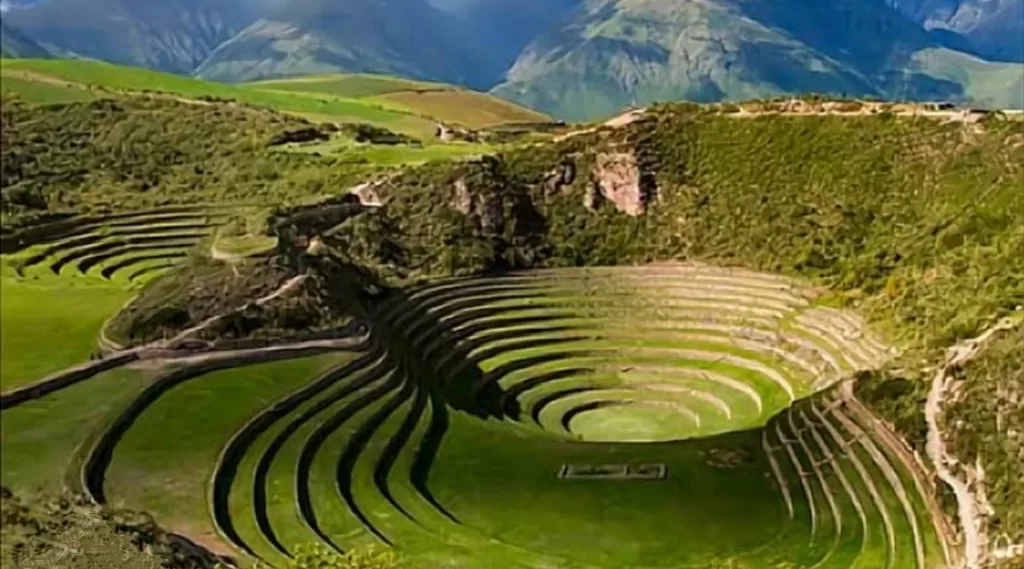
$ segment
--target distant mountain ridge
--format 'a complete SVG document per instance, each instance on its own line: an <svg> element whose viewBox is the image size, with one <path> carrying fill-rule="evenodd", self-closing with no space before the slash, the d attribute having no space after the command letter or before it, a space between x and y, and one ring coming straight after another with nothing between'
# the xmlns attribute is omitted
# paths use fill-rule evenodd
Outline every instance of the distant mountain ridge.
<svg viewBox="0 0 1024 569"><path fill-rule="evenodd" d="M259 13L258 3L247 0L171 0L149 1L129 0L43 0L34 5L9 11L4 16L8 24L40 44L60 52L73 53L92 58L180 73L191 73L219 45L232 37Z"/></svg>
<svg viewBox="0 0 1024 569"><path fill-rule="evenodd" d="M1005 91L995 87L976 98L997 106L1018 106L1024 102L1024 94L1013 89L1015 75L1024 75L1024 66L981 62L948 49L940 39L880 0L832 0L816 3L799 0L699 0L684 2L657 0L589 0L578 7L568 22L531 42L510 70L506 82L493 89L496 94L565 118L578 119L609 114L629 104L679 98L708 102L800 92L820 92L889 98L971 100L971 73L1002 73L1006 78ZM971 63L958 78L946 72L955 63Z"/></svg>
<svg viewBox="0 0 1024 569"><path fill-rule="evenodd" d="M1004 61L1024 62L1024 0L890 0L891 4L913 20L929 30L942 30L962 36L971 50L983 57Z"/></svg>
<svg viewBox="0 0 1024 569"><path fill-rule="evenodd" d="M385 73L470 86L569 119L588 119L610 114L630 104L682 99L714 101L810 92L889 98L943 99L987 106L1024 107L1024 0L640 0L160 0L37 0L37 4L7 11L5 21L5 40L5 54L16 56L34 43L46 51L71 54L225 81L242 81L331 72Z"/></svg>
<svg viewBox="0 0 1024 569"><path fill-rule="evenodd" d="M473 84L473 78L482 62L453 37L443 14L428 4L427 0L347 0L343 2L328 0L295 0L270 11L215 50L195 71L203 78L236 81L335 71L389 73L420 79L429 79L462 84Z"/></svg>
<svg viewBox="0 0 1024 569"><path fill-rule="evenodd" d="M51 52L19 30L8 26L4 21L0 20L0 57L23 58L40 58L52 56Z"/></svg>

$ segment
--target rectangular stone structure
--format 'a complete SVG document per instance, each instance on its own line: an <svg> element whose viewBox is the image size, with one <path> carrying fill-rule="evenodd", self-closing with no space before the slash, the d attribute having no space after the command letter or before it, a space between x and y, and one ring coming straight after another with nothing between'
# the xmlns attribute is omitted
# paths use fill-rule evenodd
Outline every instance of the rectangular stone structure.
<svg viewBox="0 0 1024 569"><path fill-rule="evenodd" d="M610 480L657 480L666 479L668 475L667 465L661 463L630 465L626 464L602 464L598 465L578 464L568 464L563 464L558 474L559 479L587 479Z"/></svg>

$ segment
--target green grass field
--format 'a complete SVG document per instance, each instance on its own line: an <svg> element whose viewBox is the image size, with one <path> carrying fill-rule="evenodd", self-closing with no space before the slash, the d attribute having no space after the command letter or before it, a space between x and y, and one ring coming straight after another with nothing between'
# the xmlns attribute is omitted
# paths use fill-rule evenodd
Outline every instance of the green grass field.
<svg viewBox="0 0 1024 569"><path fill-rule="evenodd" d="M132 293L122 287L98 284L77 286L62 282L44 280L42 284L21 281L4 275L0 290L0 389L5 390L43 378L47 375L86 360L96 350L98 334L104 322L116 312Z"/></svg>
<svg viewBox="0 0 1024 569"><path fill-rule="evenodd" d="M89 218L54 223L48 236L14 252L0 256L0 275L3 285L0 289L0 340L1 344L0 388L5 391L85 361L96 352L101 328L142 286L179 262L225 218L216 211L186 207Z"/></svg>
<svg viewBox="0 0 1024 569"><path fill-rule="evenodd" d="M4 411L0 425L0 444L6 457L0 466L0 478L5 485L17 491L31 493L37 492L58 493L65 487L78 488L82 464L89 446L109 425L117 414L136 397L152 378L145 372L121 368L110 371L36 401L32 401Z"/></svg>
<svg viewBox="0 0 1024 569"><path fill-rule="evenodd" d="M369 163L380 165L413 165L442 160L446 161L466 159L492 153L496 150L496 146L478 143L426 144L422 146L357 144L347 139L327 142L285 147L281 151L293 152L314 153L327 156L334 156L354 164Z"/></svg>
<svg viewBox="0 0 1024 569"><path fill-rule="evenodd" d="M3 59L0 63L0 75L3 79L3 92L15 94L25 101L44 104L85 100L98 96L101 89L109 92L157 92L188 99L219 98L269 108L320 121L349 122L365 122L425 139L433 136L436 119L472 127L492 126L500 123L546 120L543 115L487 95L440 85L411 81L399 78L356 75L352 76L323 76L235 85L202 80L144 69L86 60ZM409 90L441 89L439 95L411 99L405 96Z"/></svg>
<svg viewBox="0 0 1024 569"><path fill-rule="evenodd" d="M96 349L103 320L133 293L142 295L117 337L159 341L227 306L234 308L211 334L193 332L172 361L166 353L47 392L3 401L0 482L26 492L69 484L100 502L152 512L159 522L249 566L260 560L280 566L310 542L345 551L381 546L400 553L403 569L943 569L951 564L941 501L911 451L847 390L856 384L904 434L920 428L920 383L908 375L886 383L893 370L942 357L942 351L1019 304L1020 192L1018 133L996 118L965 126L899 117L798 117L730 118L671 107L622 135L610 130L568 139L563 146L493 147L495 159L409 168L379 185L383 205L369 211L341 200L351 181L342 171L346 157L395 164L471 156L480 145L376 146L337 141L226 156L265 161L257 182L238 174L239 188L263 191L282 166L302 164L338 175L295 191L331 195L336 201L301 209L191 203L84 215L4 234L4 278L4 330L30 334L2 345L18 373L4 377L5 390L79 361L87 351L50 357L44 335L74 338L68 345ZM612 198L590 208L583 197L600 183L602 154L636 152L640 189L658 192L646 215L626 215ZM1016 389L1010 343L968 383L972 394ZM151 289L145 286L190 257L268 252L276 241L275 256L227 266L203 258ZM388 82L332 77L317 89L362 89L365 97L390 96ZM210 368L211 347L277 361ZM980 448L991 440L990 424L1008 419L996 407L965 438ZM1005 484L1013 462L992 462L998 505L1013 507ZM149 192L182 191L218 178L201 171ZM293 341L332 354L292 355ZM321 322L352 343L321 339ZM548 183L572 164L574 182ZM981 402L967 397L956 408L963 414ZM501 211L505 224L496 228L486 212ZM328 252L308 247L318 236ZM458 203L468 191L470 214Z"/></svg>
<svg viewBox="0 0 1024 569"><path fill-rule="evenodd" d="M166 526L221 548L229 544L246 559L280 562L304 543L321 542L345 549L387 544L400 551L405 567L619 568L630 567L692 569L726 563L738 568L773 567L797 559L797 566L915 568L938 560L935 531L920 511L909 473L834 404L831 383L853 370L877 368L888 357L880 340L865 330L857 316L817 305L814 294L791 278L700 265L661 265L657 267L566 269L436 282L409 289L369 305L377 349L355 354L325 355L188 375L117 370L4 412L14 428L3 431L5 453L26 454L31 441L77 425L80 432L60 447L4 471L5 480L22 487L38 472L63 472L66 480L77 477L112 504L150 511ZM655 480L558 478L566 468L666 468L667 477ZM102 396L110 405L68 412L70 404ZM126 406L148 376L147 395Z"/></svg>
<svg viewBox="0 0 1024 569"><path fill-rule="evenodd" d="M449 85L415 81L397 77L356 74L309 75L292 79L282 79L249 83L253 87L309 94L320 93L366 101L404 109L414 114L471 128L481 128L520 122L531 123L549 121L551 117L493 96Z"/></svg>
<svg viewBox="0 0 1024 569"><path fill-rule="evenodd" d="M221 448L227 439L251 417L275 401L304 385L327 368L344 362L347 356L328 355L297 360L246 366L204 375L175 386L142 413L134 422L130 431L120 440L105 477L105 490L113 503L129 505L154 513L173 527L178 525L213 536L212 529L200 529L207 523L206 487ZM165 435L169 432L177 433L171 440ZM224 407L224 401L232 401L229 407Z"/></svg>
<svg viewBox="0 0 1024 569"><path fill-rule="evenodd" d="M0 63L0 93L15 95L23 100L43 104L65 103L80 101L87 101L95 98L95 95L88 90L77 86L75 84L52 80L45 76L37 75Z"/></svg>

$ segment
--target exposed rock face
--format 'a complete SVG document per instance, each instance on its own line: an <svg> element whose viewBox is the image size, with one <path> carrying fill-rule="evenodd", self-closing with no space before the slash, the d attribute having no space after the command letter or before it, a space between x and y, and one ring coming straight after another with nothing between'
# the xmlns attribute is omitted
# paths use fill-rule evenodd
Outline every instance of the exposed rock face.
<svg viewBox="0 0 1024 569"><path fill-rule="evenodd" d="M551 171L547 175L542 183L543 190L546 197L552 196L558 193L566 186L572 184L575 179L576 173L576 167L574 163L568 161L562 163Z"/></svg>
<svg viewBox="0 0 1024 569"><path fill-rule="evenodd" d="M378 184L367 182L354 187L349 190L349 194L356 197L362 206L377 207L381 205L381 199L377 191Z"/></svg>
<svg viewBox="0 0 1024 569"><path fill-rule="evenodd" d="M596 212L604 201L604 197L596 183L591 181L587 186L584 198L584 205L590 212Z"/></svg>
<svg viewBox="0 0 1024 569"><path fill-rule="evenodd" d="M446 125L439 122L435 132L435 137L444 142L464 141L467 142L476 142L480 139L476 132L458 127Z"/></svg>
<svg viewBox="0 0 1024 569"><path fill-rule="evenodd" d="M320 236L314 236L309 242L306 249L306 254L313 256L319 256L324 252L325 248L325 244Z"/></svg>
<svg viewBox="0 0 1024 569"><path fill-rule="evenodd" d="M474 218L478 227L486 233L501 233L504 229L504 209L502 197L492 192L471 192L467 182L464 178L459 178L454 183L455 196L452 207L461 213Z"/></svg>
<svg viewBox="0 0 1024 569"><path fill-rule="evenodd" d="M632 216L642 215L646 212L651 193L645 190L638 161L634 152L598 154L592 176L598 193L605 199L612 202L618 210ZM588 191L587 208L596 209L600 202L590 205L594 200Z"/></svg>
<svg viewBox="0 0 1024 569"><path fill-rule="evenodd" d="M477 213L480 226L485 234L499 234L503 232L505 227L504 205L504 201L501 196L493 194L484 194L481 197Z"/></svg>
<svg viewBox="0 0 1024 569"><path fill-rule="evenodd" d="M471 215L473 207L473 197L470 193L468 186L464 178L460 178L454 182L455 196L453 206L456 210L465 215Z"/></svg>

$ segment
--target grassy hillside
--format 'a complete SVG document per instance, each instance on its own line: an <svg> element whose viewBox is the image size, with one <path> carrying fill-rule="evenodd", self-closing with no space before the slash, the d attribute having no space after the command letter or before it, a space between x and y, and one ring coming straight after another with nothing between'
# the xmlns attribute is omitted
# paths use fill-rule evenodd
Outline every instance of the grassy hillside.
<svg viewBox="0 0 1024 569"><path fill-rule="evenodd" d="M112 91L148 91L166 93L190 99L203 98L227 99L303 116L338 121L362 121L423 135L434 127L425 119L411 115L403 110L377 103L362 102L346 98L319 94L287 93L205 81L139 68L121 66L95 61L67 60L3 60L0 65L3 72L22 79L38 77L37 82L55 81Z"/></svg>
<svg viewBox="0 0 1024 569"><path fill-rule="evenodd" d="M551 117L493 96L448 85L409 80L401 78L375 75L354 74L348 75L334 74L265 81L249 84L262 88L307 93L323 93L370 102L379 102L390 107L402 108L422 116L431 117L446 123L456 124L471 128L484 128L510 123L532 123L549 121Z"/></svg>
<svg viewBox="0 0 1024 569"><path fill-rule="evenodd" d="M4 105L5 287L35 306L40 331L16 345L40 347L60 324L44 298L79 286L107 292L52 367L94 348L107 353L82 380L4 393L1 480L20 491L66 483L99 501L153 511L159 521L247 564L260 560L280 565L309 541L344 550L372 545L397 548L404 568L614 569L937 567L956 564L956 546L941 508L951 505L878 417L919 448L923 440L920 398L946 349L1023 306L1024 150L1018 123L993 116L972 122L882 112L857 116L730 113L683 105L657 107L626 126L580 131L556 141L504 146L479 160L441 161L395 169L269 146L269 141L310 124L263 108L137 97L57 106ZM983 460L997 517L987 520L995 532L1014 522L1021 503L1005 431L1021 430L1018 400L1005 394L1024 363L1007 335L970 368L1011 382L964 381L972 397L993 402L977 431L956 429L955 417L973 413L974 398L949 407L954 450ZM215 243L249 238L263 245L253 256L220 258ZM122 344L160 346L129 367L104 367L127 352ZM5 385L24 385L45 370L24 356ZM131 294L136 300L104 325L98 315ZM32 314L4 310L4 336ZM358 80L364 98L390 88ZM346 190L368 179L362 203Z"/></svg>
<svg viewBox="0 0 1024 569"><path fill-rule="evenodd" d="M26 101L41 103L66 102L125 92L157 92L189 99L222 99L263 107L320 121L347 122L365 122L428 140L432 139L437 120L477 128L512 122L534 122L547 120L545 116L514 104L504 102L487 95L439 84L413 82L398 78L369 76L316 76L283 81L236 85L201 80L143 69L85 60L57 60L5 59L0 62L0 73L3 78L2 92L16 94ZM432 92L423 98L408 96L419 89Z"/></svg>

